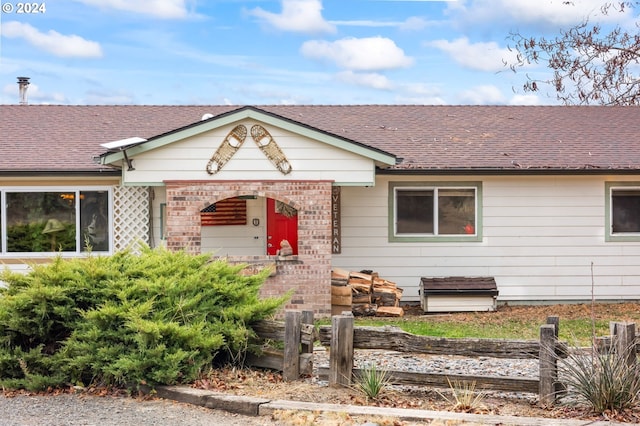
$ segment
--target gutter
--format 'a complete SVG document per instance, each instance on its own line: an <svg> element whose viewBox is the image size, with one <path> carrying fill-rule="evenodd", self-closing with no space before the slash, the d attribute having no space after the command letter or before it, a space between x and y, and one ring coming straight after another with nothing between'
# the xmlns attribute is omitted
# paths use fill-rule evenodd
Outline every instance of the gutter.
<svg viewBox="0 0 640 426"><path fill-rule="evenodd" d="M376 168L376 175L416 176L431 176L435 175L450 176L454 175L458 176L463 175L504 175L509 176L540 175L544 176L557 175L640 175L640 168L634 169L594 168L584 169L571 169L567 168L559 169L554 168L536 169L514 169L494 168L434 169L388 169Z"/></svg>

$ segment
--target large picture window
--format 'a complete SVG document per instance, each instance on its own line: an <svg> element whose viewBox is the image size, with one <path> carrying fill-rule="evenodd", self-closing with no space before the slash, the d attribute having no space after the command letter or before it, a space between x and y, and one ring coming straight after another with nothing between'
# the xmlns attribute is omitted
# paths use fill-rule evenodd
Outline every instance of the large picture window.
<svg viewBox="0 0 640 426"><path fill-rule="evenodd" d="M77 253L89 250L100 252L109 252L111 247L110 216L110 193L109 189L99 190L56 190L52 191L26 190L21 188L17 190L7 190L0 192L2 203L0 210L0 251L5 254L20 253Z"/></svg>
<svg viewBox="0 0 640 426"><path fill-rule="evenodd" d="M607 200L608 204L607 221L608 236L612 240L632 240L636 241L640 239L640 184L618 183L619 184L611 183L607 185Z"/></svg>
<svg viewBox="0 0 640 426"><path fill-rule="evenodd" d="M478 229L478 214L479 206L478 202L480 183L443 184L431 185L427 183L397 183L390 183L390 204L393 208L390 226L390 236L392 240L401 241L430 240L436 239L443 240L477 240L479 236Z"/></svg>

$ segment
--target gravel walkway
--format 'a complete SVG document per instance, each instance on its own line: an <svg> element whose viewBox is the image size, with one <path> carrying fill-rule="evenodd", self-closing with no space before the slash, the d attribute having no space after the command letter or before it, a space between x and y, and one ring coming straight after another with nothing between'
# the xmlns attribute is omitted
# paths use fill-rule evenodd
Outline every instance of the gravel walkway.
<svg viewBox="0 0 640 426"><path fill-rule="evenodd" d="M535 359L508 359L485 357L470 357L412 354L381 350L355 350L354 355L354 368L365 368L375 364L376 368L380 369L421 373L448 374L460 374L486 376L528 378L539 378L539 361ZM486 391L489 395L536 401L538 394L505 392L497 391ZM314 368L323 367L329 368L329 351L324 349L314 350Z"/></svg>
<svg viewBox="0 0 640 426"><path fill-rule="evenodd" d="M8 398L0 395L0 425L5 426L125 426L133 425L160 426L209 426L214 425L237 426L272 426L278 424L266 417L252 417L237 415L218 410L214 410L162 400L143 401L122 397L103 397L65 394L56 396L19 396Z"/></svg>

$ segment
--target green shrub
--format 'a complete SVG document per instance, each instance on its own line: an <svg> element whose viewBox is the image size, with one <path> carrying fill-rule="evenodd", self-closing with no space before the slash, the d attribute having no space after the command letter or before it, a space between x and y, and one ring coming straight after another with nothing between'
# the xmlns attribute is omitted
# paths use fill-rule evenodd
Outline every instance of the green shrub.
<svg viewBox="0 0 640 426"><path fill-rule="evenodd" d="M193 381L203 369L230 359L243 359L238 353L246 350L253 332L246 324L273 315L288 297L261 299L258 294L268 272L246 277L240 274L243 265L231 265L223 261L211 261L209 256L144 247L139 255L126 250L107 257L97 256L67 260L57 257L51 265L33 267L33 272L26 275L6 271L0 274L0 279L9 285L0 291L0 385L12 388L18 387L31 389L72 384L103 384L132 387L142 384L171 384Z"/></svg>

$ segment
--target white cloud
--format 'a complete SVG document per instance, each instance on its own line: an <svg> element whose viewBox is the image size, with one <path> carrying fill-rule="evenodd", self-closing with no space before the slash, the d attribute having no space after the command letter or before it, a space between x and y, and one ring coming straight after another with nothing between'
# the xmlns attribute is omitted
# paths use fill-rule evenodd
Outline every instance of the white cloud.
<svg viewBox="0 0 640 426"><path fill-rule="evenodd" d="M400 29L406 31L418 31L423 29L429 26L430 22L420 17L408 17L399 27Z"/></svg>
<svg viewBox="0 0 640 426"><path fill-rule="evenodd" d="M352 71L344 71L337 74L336 77L339 81L360 86L383 90L388 90L392 88L392 84L387 77L377 73L355 73Z"/></svg>
<svg viewBox="0 0 640 426"><path fill-rule="evenodd" d="M457 63L467 68L481 71L494 72L505 69L505 63L512 63L516 62L516 52L510 50L506 48L500 48L496 42L488 42L470 43L469 38L463 37L453 41L441 40L437 40L425 43L426 46L430 46L438 49L446 53Z"/></svg>
<svg viewBox="0 0 640 426"><path fill-rule="evenodd" d="M166 19L181 19L187 17L188 13L186 6L186 0L75 0L75 1L88 5L97 7L101 9L111 9L131 12Z"/></svg>
<svg viewBox="0 0 640 426"><path fill-rule="evenodd" d="M28 24L15 21L4 23L1 28L2 36L9 38L18 38L23 39L33 46L39 49L50 53L59 57L102 57L102 52L99 42L89 41L77 35L64 35L52 30L46 33L40 32L39 30Z"/></svg>
<svg viewBox="0 0 640 426"><path fill-rule="evenodd" d="M569 2L562 0L535 1L531 0L465 0L449 3L447 11L461 25L465 25L482 23L489 24L496 22L507 22L514 25L520 23L559 26L566 26L580 23L588 16L604 21L620 20L620 16L616 13L605 16L601 16L600 9L604 2L600 0L573 0ZM632 11L627 11L627 16Z"/></svg>
<svg viewBox="0 0 640 426"><path fill-rule="evenodd" d="M257 17L278 30L303 33L335 33L336 29L334 25L326 21L322 16L322 4L320 0L282 0L282 13L274 13L266 11L261 8L255 8L248 13Z"/></svg>
<svg viewBox="0 0 640 426"><path fill-rule="evenodd" d="M437 23L432 21L428 21L421 17L412 16L403 21L387 21L365 20L335 20L330 22L338 26L368 27L373 28L395 27L404 31L419 31L431 25L437 25Z"/></svg>
<svg viewBox="0 0 640 426"><path fill-rule="evenodd" d="M514 95L509 101L509 105L541 105L542 103L540 99L537 95L530 94L526 95Z"/></svg>
<svg viewBox="0 0 640 426"><path fill-rule="evenodd" d="M69 102L63 93L58 92L48 93L43 92L36 84L31 83L28 87L27 94L27 102L30 104L65 104ZM4 86L2 92L10 102L7 103L19 103L20 99L18 85L16 84L9 84Z"/></svg>
<svg viewBox="0 0 640 426"><path fill-rule="evenodd" d="M460 92L457 96L461 104L476 105L487 105L504 104L506 100L500 89L491 85L484 85L480 86L477 86L465 91Z"/></svg>
<svg viewBox="0 0 640 426"><path fill-rule="evenodd" d="M433 85L422 83L406 83L399 86L399 93L396 97L395 101L399 104L439 105L447 104L442 96L442 89L437 85Z"/></svg>
<svg viewBox="0 0 640 426"><path fill-rule="evenodd" d="M346 38L332 42L315 40L305 42L301 48L301 53L307 58L333 61L339 68L360 71L374 71L410 67L413 63L413 59L405 55L404 51L400 48L390 39L381 37L372 37L368 38Z"/></svg>

